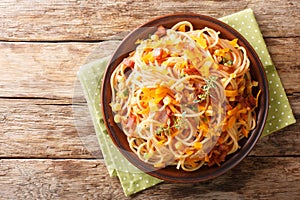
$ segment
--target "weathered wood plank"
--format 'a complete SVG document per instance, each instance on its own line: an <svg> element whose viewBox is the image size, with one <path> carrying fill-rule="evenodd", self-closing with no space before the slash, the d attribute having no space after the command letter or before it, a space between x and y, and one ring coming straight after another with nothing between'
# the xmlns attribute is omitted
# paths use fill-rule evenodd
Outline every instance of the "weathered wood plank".
<svg viewBox="0 0 300 200"><path fill-rule="evenodd" d="M85 64L90 56L94 54L94 51L98 49L99 58L102 55L106 55L112 51L118 43L114 41L109 41L102 43L31 43L8 43L4 42L0 43L0 47L1 51L0 56L0 68L2 73L0 75L0 96L5 97L38 97L54 99L68 99L69 103L74 95L74 86L76 79L76 75L81 65ZM99 50L99 44L101 47Z"/></svg>
<svg viewBox="0 0 300 200"><path fill-rule="evenodd" d="M72 198L79 199L108 199L113 191L116 196L122 196L122 191L116 178L110 178L104 166L103 160L52 160L48 159L42 160L37 159L33 160L28 159L22 160L6 159L8 160L0 160L0 177L1 175L0 184L0 193L1 199L68 199Z"/></svg>
<svg viewBox="0 0 300 200"><path fill-rule="evenodd" d="M109 55L119 43L119 41L109 41L98 43L12 43L0 42L1 51L0 56L0 68L2 72L0 75L0 96L5 97L37 97L55 99L68 99L70 102L74 94L74 84L76 80L76 74L80 66L85 63L87 59L91 60L96 55ZM300 41L296 38L268 38L266 41L287 93L299 92L300 78L300 62L298 52L294 49L300 49ZM290 48L292 46L295 48Z"/></svg>
<svg viewBox="0 0 300 200"><path fill-rule="evenodd" d="M288 93L293 92L291 91L299 92L300 78L300 60L298 55L300 54L300 38L281 38L283 39L275 38L266 38L265 41L270 53L270 55L278 72L284 87ZM285 50L285 53L280 52Z"/></svg>
<svg viewBox="0 0 300 200"><path fill-rule="evenodd" d="M297 124L291 125L289 126L268 136L264 137L259 140L249 156L281 156L300 155L300 150L299 146L300 138L300 123L295 123ZM296 120L300 121L300 119L299 115L296 119Z"/></svg>
<svg viewBox="0 0 300 200"><path fill-rule="evenodd" d="M78 103L73 105L66 103L62 100L28 99L0 99L0 142L1 146L0 151L0 157L25 158L102 158L102 156L95 133L94 129L86 103ZM297 123L260 140L252 152L251 156L272 156L299 155L300 151L300 133L300 123ZM298 98L292 100L292 104L297 112L297 118L299 121L300 114L299 95Z"/></svg>
<svg viewBox="0 0 300 200"><path fill-rule="evenodd" d="M90 158L91 154L83 144L78 132L76 125L76 120L74 119L71 105L61 104L61 101L33 100L20 99L16 100L12 99L0 99L1 104L0 107L1 119L0 124L1 128L0 133L1 133L0 142L1 146L0 151L0 157L22 157L26 158L35 157L43 158L50 157L62 158L69 157ZM89 119L85 125L88 129L94 131L89 117ZM90 116L87 112L81 114L88 117ZM96 154L97 156L101 156L101 154Z"/></svg>
<svg viewBox="0 0 300 200"><path fill-rule="evenodd" d="M50 1L45 1L39 0L33 1L5 0L0 2L0 40L11 41L37 41L88 40L97 40L122 39L128 32L143 23L157 16L179 12L191 12L209 15L213 17L221 17L248 8L252 8L255 12L259 24L265 37L292 37L299 36L299 26L295 26L299 20L299 1L274 1L265 0L229 1L224 1L220 4L218 0L196 2L192 0L180 1L175 0L159 1L155 0L145 1L141 0L135 1L128 0L124 1L119 0L107 1L78 1L72 0L62 1L58 0Z"/></svg>
<svg viewBox="0 0 300 200"><path fill-rule="evenodd" d="M23 160L15 159L5 159L0 161L0 183L1 187L0 194L1 198L6 199L104 199L131 199L124 196L122 189L117 178L110 178L106 170L103 160L77 160L69 159L65 160L37 159L27 159ZM284 158L280 157L271 158L253 157L248 157L236 167L227 173L213 180L201 183L193 184L183 184L163 183L134 195L134 199L230 199L296 199L300 194L299 186L300 180L300 157L288 157Z"/></svg>
<svg viewBox="0 0 300 200"><path fill-rule="evenodd" d="M132 199L125 197L117 178L110 178L106 170L97 141L90 137L95 134L84 99L77 87L76 72L82 64L95 58L95 47L100 56L110 54L118 42L109 42L93 43L93 41L121 39L137 26L156 16L178 12L192 12L219 17L248 8L253 8L259 24L290 101L298 122L300 118L300 89L299 32L299 15L300 1L258 0L234 1L225 0L221 2L217 0L196 2L191 0L182 1L174 0L161 1L153 0L147 1L115 0L109 1L55 0L47 1L1 0L0 8L0 85L0 199ZM249 156L239 165L228 173L214 180L196 184L179 184L163 183L134 195L135 199L295 199L300 197L300 178L299 137L300 123L297 123L260 140ZM50 41L61 41L56 43Z"/></svg>

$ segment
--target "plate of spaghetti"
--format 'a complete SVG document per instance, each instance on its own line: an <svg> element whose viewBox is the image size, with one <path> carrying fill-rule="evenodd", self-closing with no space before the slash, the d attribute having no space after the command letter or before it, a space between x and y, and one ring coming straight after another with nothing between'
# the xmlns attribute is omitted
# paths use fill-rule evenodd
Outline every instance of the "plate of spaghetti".
<svg viewBox="0 0 300 200"><path fill-rule="evenodd" d="M160 17L147 22L130 33L121 43L114 53L108 65L103 78L101 95L101 102L104 119L108 132L114 143L125 157L136 167L153 176L170 182L198 182L217 177L234 167L249 153L262 133L268 110L268 87L264 70L259 58L247 40L229 26L218 20L207 16L195 14L174 14Z"/></svg>

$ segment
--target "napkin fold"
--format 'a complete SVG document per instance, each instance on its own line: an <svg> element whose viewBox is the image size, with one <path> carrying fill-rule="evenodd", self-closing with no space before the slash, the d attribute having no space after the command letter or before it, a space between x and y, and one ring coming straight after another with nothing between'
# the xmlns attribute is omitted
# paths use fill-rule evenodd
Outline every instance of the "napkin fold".
<svg viewBox="0 0 300 200"><path fill-rule="evenodd" d="M123 156L113 143L106 130L100 110L100 101L101 79L108 61L109 61L109 57L105 57L82 66L78 72L78 78L80 81L89 109L96 133L107 168L110 176L119 178L121 184L125 195L128 196L162 182L161 180L151 176L139 170L123 157ZM265 136L296 122L280 79L274 66L254 15L253 11L251 9L247 9L219 19L230 25L243 35L251 44L259 56L264 66L269 84L270 97L269 112L266 124L262 136Z"/></svg>

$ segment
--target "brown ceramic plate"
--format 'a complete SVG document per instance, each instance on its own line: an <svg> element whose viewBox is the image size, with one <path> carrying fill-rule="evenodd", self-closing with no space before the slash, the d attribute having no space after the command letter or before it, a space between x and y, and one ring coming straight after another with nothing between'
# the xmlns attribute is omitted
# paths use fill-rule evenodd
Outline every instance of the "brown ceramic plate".
<svg viewBox="0 0 300 200"><path fill-rule="evenodd" d="M128 160L139 169L153 176L166 181L173 182L179 182L188 183L204 181L217 177L223 174L234 167L243 160L252 149L261 135L267 117L268 109L268 88L267 81L263 66L261 63L259 58L254 50L244 37L228 25L212 17L196 14L184 13L158 17L142 25L130 33L121 43L114 53L107 67L103 80L101 99L104 121L109 134L115 145ZM136 48L135 42L139 39L144 39L156 31L158 26L162 25L167 28L170 28L177 23L185 20L190 21L196 29L201 29L205 27L208 27L220 32L220 37L231 40L237 38L239 45L246 48L251 63L250 70L253 79L259 82L259 88L261 91L259 103L257 110L257 126L251 133L248 138L240 141L239 143L241 147L238 151L233 154L226 157L226 161L220 166L207 167L205 166L193 172L187 172L183 170L178 170L172 166L160 169L155 168L152 166L141 161L131 150L129 146L125 135L117 124L113 120L114 116L109 105L111 101L110 80L111 74L120 62L132 51Z"/></svg>

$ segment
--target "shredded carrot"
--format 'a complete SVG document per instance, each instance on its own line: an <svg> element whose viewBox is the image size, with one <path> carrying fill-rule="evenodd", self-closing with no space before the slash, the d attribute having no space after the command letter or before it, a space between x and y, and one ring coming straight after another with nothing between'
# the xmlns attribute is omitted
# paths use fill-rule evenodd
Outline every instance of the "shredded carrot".
<svg viewBox="0 0 300 200"><path fill-rule="evenodd" d="M230 49L228 48L223 48L225 49L220 49L215 51L214 54L214 55L222 57L224 57L227 52L229 52Z"/></svg>
<svg viewBox="0 0 300 200"><path fill-rule="evenodd" d="M158 86L155 90L155 96L164 96L169 93L170 94L172 94L172 92L169 88L162 86Z"/></svg>
<svg viewBox="0 0 300 200"><path fill-rule="evenodd" d="M162 140L157 143L158 145L162 145L167 141L164 140Z"/></svg>
<svg viewBox="0 0 300 200"><path fill-rule="evenodd" d="M239 92L238 94L238 90L225 90L225 93L226 97L233 97L238 96Z"/></svg>
<svg viewBox="0 0 300 200"><path fill-rule="evenodd" d="M236 117L235 116L231 116L228 121L228 127L231 128L232 128L236 121Z"/></svg>
<svg viewBox="0 0 300 200"><path fill-rule="evenodd" d="M202 123L199 127L199 128L197 129L202 130L207 133L209 130L208 126L207 125L207 124Z"/></svg>
<svg viewBox="0 0 300 200"><path fill-rule="evenodd" d="M247 130L243 127L242 130L243 135L246 137L248 137L249 131Z"/></svg>
<svg viewBox="0 0 300 200"><path fill-rule="evenodd" d="M202 148L202 143L200 142L195 142L193 146L194 146L194 148L198 150Z"/></svg>
<svg viewBox="0 0 300 200"><path fill-rule="evenodd" d="M177 111L173 104L170 104L169 107L173 113L177 113L175 112Z"/></svg>
<svg viewBox="0 0 300 200"><path fill-rule="evenodd" d="M185 32L186 32L185 25L184 24L180 26L179 25L178 31Z"/></svg>
<svg viewBox="0 0 300 200"><path fill-rule="evenodd" d="M238 106L234 107L234 108L230 110L229 109L227 113L229 116L234 115L237 113L240 108L238 107L240 106Z"/></svg>
<svg viewBox="0 0 300 200"><path fill-rule="evenodd" d="M238 115L247 113L248 109L246 108L244 108L240 110L237 112Z"/></svg>
<svg viewBox="0 0 300 200"><path fill-rule="evenodd" d="M199 44L201 48L205 49L207 46L206 39L202 36L204 35L200 35L200 37L192 36L191 35L192 39L193 39Z"/></svg>
<svg viewBox="0 0 300 200"><path fill-rule="evenodd" d="M211 161L210 160L208 155L205 155L204 161L207 162Z"/></svg>
<svg viewBox="0 0 300 200"><path fill-rule="evenodd" d="M154 62L155 61L155 57L153 56L153 52L152 51L146 54L146 55L142 57L142 61L144 61L146 63Z"/></svg>
<svg viewBox="0 0 300 200"><path fill-rule="evenodd" d="M159 86L155 88L142 88L142 97L140 101L140 103L144 108L143 110L139 111L139 114L145 114L149 113L150 109L149 107L150 103L158 104L159 103L163 100L164 100L164 103L169 106L172 111L172 112L176 112L176 110L174 106L178 102L174 99L174 95L173 92L168 88L163 86Z"/></svg>
<svg viewBox="0 0 300 200"><path fill-rule="evenodd" d="M237 38L235 39L234 39L228 43L230 44L230 45L234 47L238 47L240 45L237 44L238 40Z"/></svg>
<svg viewBox="0 0 300 200"><path fill-rule="evenodd" d="M191 155L195 152L193 151L189 150L185 152L187 155Z"/></svg>

